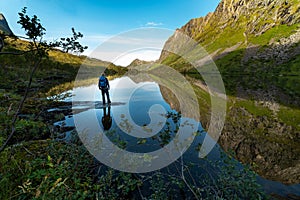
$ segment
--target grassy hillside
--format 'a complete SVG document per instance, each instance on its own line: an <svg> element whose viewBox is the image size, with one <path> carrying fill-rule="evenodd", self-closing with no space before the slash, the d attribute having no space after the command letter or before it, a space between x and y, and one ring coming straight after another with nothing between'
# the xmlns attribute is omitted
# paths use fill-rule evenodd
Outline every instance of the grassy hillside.
<svg viewBox="0 0 300 200"><path fill-rule="evenodd" d="M47 138L50 134L50 130L48 126L48 120L47 116L41 117L51 105L45 98L51 93L51 95L68 90L73 88L73 83L79 69L84 70L88 75L95 71L101 71L94 69L99 69L108 66L107 73L111 75L118 73L123 74L126 70L125 68L116 66L112 64L95 59L88 58L85 56L78 56L62 52L58 50L50 50L48 58L43 59L40 66L34 75L32 85L29 93L29 97L26 101L25 106L19 119L17 123L18 129L15 137L11 143L24 140ZM24 94L29 78L30 73L33 67L32 60L27 54L16 55L2 54L0 57L0 74L1 80L0 84L1 114L0 132L2 133L0 137L0 146L10 130L11 119L17 107L18 103ZM2 52L9 52L20 53L26 50L28 42L23 40L7 37L5 40L5 46ZM66 85L58 89L55 87L62 84ZM95 73L95 78L99 75ZM56 88L54 91L52 88Z"/></svg>

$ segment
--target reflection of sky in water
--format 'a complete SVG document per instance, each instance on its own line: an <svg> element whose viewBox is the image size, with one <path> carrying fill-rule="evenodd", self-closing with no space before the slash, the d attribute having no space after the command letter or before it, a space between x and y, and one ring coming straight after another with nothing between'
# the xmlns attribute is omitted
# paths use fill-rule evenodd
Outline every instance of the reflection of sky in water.
<svg viewBox="0 0 300 200"><path fill-rule="evenodd" d="M118 135L129 143L127 150L135 152L150 152L161 148L160 143L149 138L152 135L159 135L160 127L157 132L153 128L151 133L143 133L146 138L148 138L148 145L137 145L137 142L140 138L128 133L124 132L119 126L120 121L115 119L125 116L124 120L128 120L128 117L131 118L133 123L140 127L151 124L158 128L158 124L164 125L166 119L164 116L164 121L159 118L163 117L168 111L172 111L169 105L163 98L158 84L153 82L147 82L135 83L128 77L123 77L110 81L110 94L112 102L111 111L112 125L110 130L114 130ZM101 93L98 89L97 84L84 87L74 89L76 95L76 101L83 101L74 106L81 108L85 104L89 104L93 105L93 102L99 102L102 100ZM93 112L94 107L92 106L87 110L77 114L82 119L81 123L89 125L90 117L94 115ZM100 107L96 109L97 120L103 131L102 118L104 114L104 109ZM155 124L150 118L150 110L154 120L158 119ZM156 105L161 105L160 109L155 108ZM172 120L168 118L169 124L172 124ZM162 126L161 128L166 128L166 126ZM94 99L90 98L94 95ZM125 114L129 112L129 116ZM108 112L107 107L105 112ZM172 128L175 128L174 123Z"/></svg>
<svg viewBox="0 0 300 200"><path fill-rule="evenodd" d="M162 106L166 111L170 111L171 109L168 103L166 103L161 94L158 84L151 82L147 82L137 83L133 82L130 78L126 77L122 77L110 81L110 96L112 103L122 103L129 104L126 106L112 106L111 112L116 116L119 116L125 113L126 109L129 108L129 112L134 122L141 126L150 123L149 113L148 112L153 105L158 104ZM76 94L76 101L90 101L94 102L98 101L102 101L101 91L98 88L97 84L96 84L85 87L74 88L74 94ZM94 99L89 99L94 92ZM159 114L164 114L162 113L156 113Z"/></svg>
<svg viewBox="0 0 300 200"><path fill-rule="evenodd" d="M115 101L121 102L129 100L129 96L130 98L131 96L130 101L150 101L154 98L159 98L163 100L161 95L159 89L158 85L155 83L146 82L138 83L137 84L127 77L122 77L124 78L119 78L114 80L110 82L111 89L110 91L112 102L115 98Z"/></svg>
<svg viewBox="0 0 300 200"><path fill-rule="evenodd" d="M142 101L150 100L155 96L160 96L162 99L159 89L158 85L155 83L146 82L138 83L137 84L127 77L121 77L123 78L119 78L109 81L110 85L110 91L109 89L111 99L112 101L119 102L126 101L132 92L138 89L139 89L139 92L133 97L132 101L144 100ZM89 86L74 88L74 90L73 94L76 94L76 101L102 101L101 92L98 88L98 82L94 84ZM93 98L94 99L91 99L87 98L92 95L90 94L95 94ZM150 98L143 98L149 94L148 97L152 97ZM72 100L69 98L65 100ZM140 95L143 94L142 96Z"/></svg>

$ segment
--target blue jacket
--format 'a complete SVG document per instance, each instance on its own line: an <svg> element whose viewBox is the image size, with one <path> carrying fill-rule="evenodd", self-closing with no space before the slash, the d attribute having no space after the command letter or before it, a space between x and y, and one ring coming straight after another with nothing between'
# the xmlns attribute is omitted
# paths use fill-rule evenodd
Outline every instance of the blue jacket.
<svg viewBox="0 0 300 200"><path fill-rule="evenodd" d="M110 87L108 79L104 76L103 75L99 77L98 86L98 87L100 90L105 89L110 89Z"/></svg>

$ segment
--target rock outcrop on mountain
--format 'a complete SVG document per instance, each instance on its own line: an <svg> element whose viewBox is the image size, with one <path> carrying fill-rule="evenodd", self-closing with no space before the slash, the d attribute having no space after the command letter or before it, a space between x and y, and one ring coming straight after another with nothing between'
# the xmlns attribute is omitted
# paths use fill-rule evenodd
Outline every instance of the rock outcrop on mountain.
<svg viewBox="0 0 300 200"><path fill-rule="evenodd" d="M248 0L223 0L219 4L214 13L210 13L205 17L193 19L181 28L182 31L196 39L200 39L200 34L203 33L212 28L216 28L215 32L219 31L229 26L234 30L241 28L245 28L245 33L248 34L260 35L269 29L277 25L282 24L292 25L300 22L300 12L299 1L295 0Z"/></svg>
<svg viewBox="0 0 300 200"><path fill-rule="evenodd" d="M1 52L4 46L4 42L2 37L5 36L12 36L14 35L9 26L3 14L1 12L0 14L0 52Z"/></svg>
<svg viewBox="0 0 300 200"><path fill-rule="evenodd" d="M9 26L3 14L1 12L0 14L0 34L5 35L11 36L14 35Z"/></svg>
<svg viewBox="0 0 300 200"><path fill-rule="evenodd" d="M224 47L230 47L240 42L240 44L248 46L252 39L261 35L271 29L282 25L291 26L300 23L300 2L296 0L251 0L253 1L245 0L222 0L214 12L202 17L193 19L176 31L172 37L170 37L166 44L177 43L175 38L177 31L184 33L198 42L207 49L209 53L213 53L212 50L221 53ZM220 49L215 49L211 46L219 46L215 43L222 38L229 40L220 45ZM167 56L169 52L163 52L159 61L163 61ZM293 42L299 42L299 38Z"/></svg>

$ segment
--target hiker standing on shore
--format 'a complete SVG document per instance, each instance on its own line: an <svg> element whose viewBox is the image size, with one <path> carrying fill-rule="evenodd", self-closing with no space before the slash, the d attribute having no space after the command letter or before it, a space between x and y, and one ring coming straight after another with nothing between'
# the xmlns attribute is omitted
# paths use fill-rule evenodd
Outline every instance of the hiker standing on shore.
<svg viewBox="0 0 300 200"><path fill-rule="evenodd" d="M106 94L107 101L110 106L111 103L109 95L109 91L110 87L108 79L106 78L104 73L101 73L103 74L99 77L98 88L101 90L102 94L102 102L104 106L106 102L105 97Z"/></svg>

